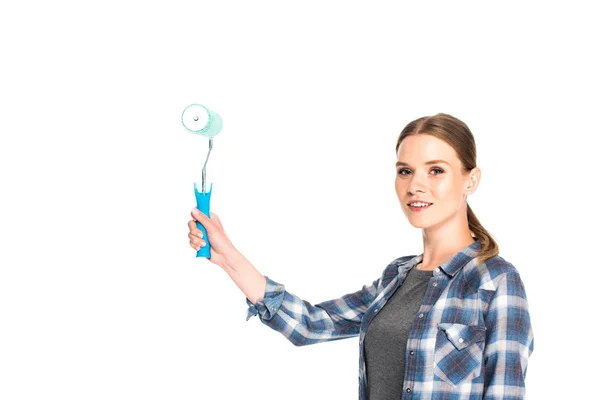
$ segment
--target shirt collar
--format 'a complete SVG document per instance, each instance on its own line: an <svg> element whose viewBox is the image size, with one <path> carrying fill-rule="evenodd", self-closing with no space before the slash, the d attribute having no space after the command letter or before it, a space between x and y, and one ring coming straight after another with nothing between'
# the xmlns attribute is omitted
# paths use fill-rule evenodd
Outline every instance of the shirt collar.
<svg viewBox="0 0 600 400"><path fill-rule="evenodd" d="M474 242L459 251L449 259L437 267L434 271L434 275L438 275L443 272L452 277L468 263L478 255L480 250L480 241L476 237ZM401 266L402 269L409 270L422 261L423 257L423 253L414 257Z"/></svg>

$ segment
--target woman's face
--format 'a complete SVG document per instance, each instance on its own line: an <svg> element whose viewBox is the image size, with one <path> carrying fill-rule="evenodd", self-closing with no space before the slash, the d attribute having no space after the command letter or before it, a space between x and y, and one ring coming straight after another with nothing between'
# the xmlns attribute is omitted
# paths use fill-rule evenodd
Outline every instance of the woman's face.
<svg viewBox="0 0 600 400"><path fill-rule="evenodd" d="M395 188L403 212L407 217L410 224L418 228L426 228L440 226L446 222L460 215L466 216L466 195L473 193L476 188L480 173L479 168L475 168L469 173L463 174L460 162L453 148L442 140L427 134L417 134L406 137L402 142L398 150L397 157ZM432 204L428 207L420 208L409 207L408 202L419 200Z"/></svg>

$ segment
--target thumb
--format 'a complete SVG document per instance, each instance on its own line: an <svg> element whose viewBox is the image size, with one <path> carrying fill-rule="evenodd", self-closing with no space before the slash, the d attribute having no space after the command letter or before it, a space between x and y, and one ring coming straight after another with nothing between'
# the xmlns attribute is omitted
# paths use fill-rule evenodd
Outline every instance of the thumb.
<svg viewBox="0 0 600 400"><path fill-rule="evenodd" d="M211 220L213 220L217 226L223 230L225 230L224 229L221 222L219 218L216 213L211 212Z"/></svg>
<svg viewBox="0 0 600 400"><path fill-rule="evenodd" d="M212 222L208 217L197 208L194 208L191 213L191 215L195 221L199 222L206 227L206 222L208 221L209 225Z"/></svg>

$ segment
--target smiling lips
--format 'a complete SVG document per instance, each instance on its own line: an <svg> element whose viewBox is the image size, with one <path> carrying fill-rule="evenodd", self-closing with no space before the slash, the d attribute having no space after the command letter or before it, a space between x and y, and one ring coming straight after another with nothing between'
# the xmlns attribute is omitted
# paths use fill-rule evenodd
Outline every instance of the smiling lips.
<svg viewBox="0 0 600 400"><path fill-rule="evenodd" d="M433 203L419 202L413 202L409 203L409 208L411 211L418 212L428 209Z"/></svg>

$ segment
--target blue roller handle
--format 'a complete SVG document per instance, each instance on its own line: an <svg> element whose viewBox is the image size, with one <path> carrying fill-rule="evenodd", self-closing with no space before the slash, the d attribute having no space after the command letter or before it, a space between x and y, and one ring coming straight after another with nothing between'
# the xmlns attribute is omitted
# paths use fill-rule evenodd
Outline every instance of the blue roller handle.
<svg viewBox="0 0 600 400"><path fill-rule="evenodd" d="M208 217L210 218L210 199L212 191L212 182L208 193L199 192L195 182L194 184L194 188L197 206L200 211ZM196 225L198 229L202 231L203 235L203 239L206 243L205 247L201 247L197 252L196 257L203 257L210 258L210 244L207 233L204 227L200 222L196 221Z"/></svg>

